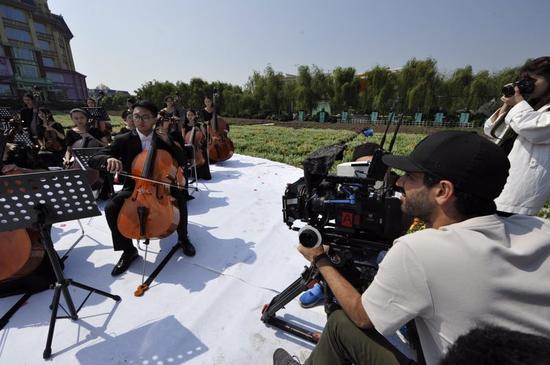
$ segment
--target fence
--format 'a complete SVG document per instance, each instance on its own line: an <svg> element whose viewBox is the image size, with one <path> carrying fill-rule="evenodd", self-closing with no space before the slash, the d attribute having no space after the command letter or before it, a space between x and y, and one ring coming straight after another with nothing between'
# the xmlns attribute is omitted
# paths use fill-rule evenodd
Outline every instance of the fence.
<svg viewBox="0 0 550 365"><path fill-rule="evenodd" d="M447 128L451 127L474 128L474 123L470 121L468 113L462 113L459 120L455 121L448 121L442 113L437 113L434 120L422 120L422 113L417 113L413 116L405 116L401 125L431 127L443 127ZM357 124L360 123L369 123L375 125L386 125L390 119L393 124L398 124L399 118L391 113L388 115L381 116L376 112L369 114L356 114L351 116L347 115L345 119L341 117L337 119L338 122L343 123Z"/></svg>

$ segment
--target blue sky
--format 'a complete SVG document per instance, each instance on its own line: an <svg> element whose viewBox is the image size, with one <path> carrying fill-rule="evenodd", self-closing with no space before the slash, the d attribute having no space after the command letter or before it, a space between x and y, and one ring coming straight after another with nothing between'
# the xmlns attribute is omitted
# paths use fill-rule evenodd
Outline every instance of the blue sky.
<svg viewBox="0 0 550 365"><path fill-rule="evenodd" d="M112 88L133 91L145 82L153 79L188 82L192 77L199 77L210 82L218 80L243 86L254 70L263 71L269 63L277 72L296 73L297 64L315 64L328 72L337 66L351 66L362 72L376 65L399 67L412 57L422 59L431 57L437 60L440 71L446 73L469 64L477 71L485 69L496 71L506 67L522 64L526 58L550 54L550 0L333 0L93 0L48 0L49 6L53 13L62 14L74 35L71 45L77 70L87 76L88 88L103 83Z"/></svg>

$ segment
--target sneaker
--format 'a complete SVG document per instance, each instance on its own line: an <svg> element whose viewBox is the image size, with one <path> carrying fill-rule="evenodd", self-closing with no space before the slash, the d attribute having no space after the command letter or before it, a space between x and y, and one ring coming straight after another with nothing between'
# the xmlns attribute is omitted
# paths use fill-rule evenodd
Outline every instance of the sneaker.
<svg viewBox="0 0 550 365"><path fill-rule="evenodd" d="M273 357L273 365L301 365L296 359L296 357L292 356L285 350L281 348L279 348L274 352Z"/></svg>
<svg viewBox="0 0 550 365"><path fill-rule="evenodd" d="M299 297L300 305L304 308L310 308L315 306L321 302L324 298L324 294L323 287L317 282L312 288L308 290Z"/></svg>

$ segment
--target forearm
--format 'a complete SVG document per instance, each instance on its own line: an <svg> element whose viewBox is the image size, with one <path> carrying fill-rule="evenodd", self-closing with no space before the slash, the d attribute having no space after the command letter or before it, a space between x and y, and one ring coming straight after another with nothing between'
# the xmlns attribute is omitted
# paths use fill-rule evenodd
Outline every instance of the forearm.
<svg viewBox="0 0 550 365"><path fill-rule="evenodd" d="M351 320L360 328L373 328L372 324L362 304L361 295L340 273L337 269L333 267L327 258L322 258L317 262L317 266L325 281L331 290L339 304Z"/></svg>
<svg viewBox="0 0 550 365"><path fill-rule="evenodd" d="M539 143L550 143L550 112L542 110L533 110L529 104L523 101L512 108L506 117L506 123L510 125L517 134L525 138L532 143L538 144Z"/></svg>

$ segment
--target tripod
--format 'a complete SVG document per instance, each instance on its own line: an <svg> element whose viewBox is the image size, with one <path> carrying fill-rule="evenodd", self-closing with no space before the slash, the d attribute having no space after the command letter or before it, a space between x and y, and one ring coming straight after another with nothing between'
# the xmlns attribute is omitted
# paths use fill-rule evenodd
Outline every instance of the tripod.
<svg viewBox="0 0 550 365"><path fill-rule="evenodd" d="M51 346L57 318L65 318L78 319L78 313L93 292L120 302L120 297L64 277L60 262L53 246L48 226L54 223L100 215L99 211L93 199L91 189L87 183L85 172L78 170L65 170L67 171L42 172L20 175L0 176L0 229L8 231L19 229L32 228L39 230L43 245L52 266L56 279L53 298L51 305L51 315L46 344L43 354L44 359L50 358L52 353ZM77 309L68 289L71 285L89 292ZM59 306L66 312L67 316L57 317ZM61 294L65 300L67 310L60 303Z"/></svg>

